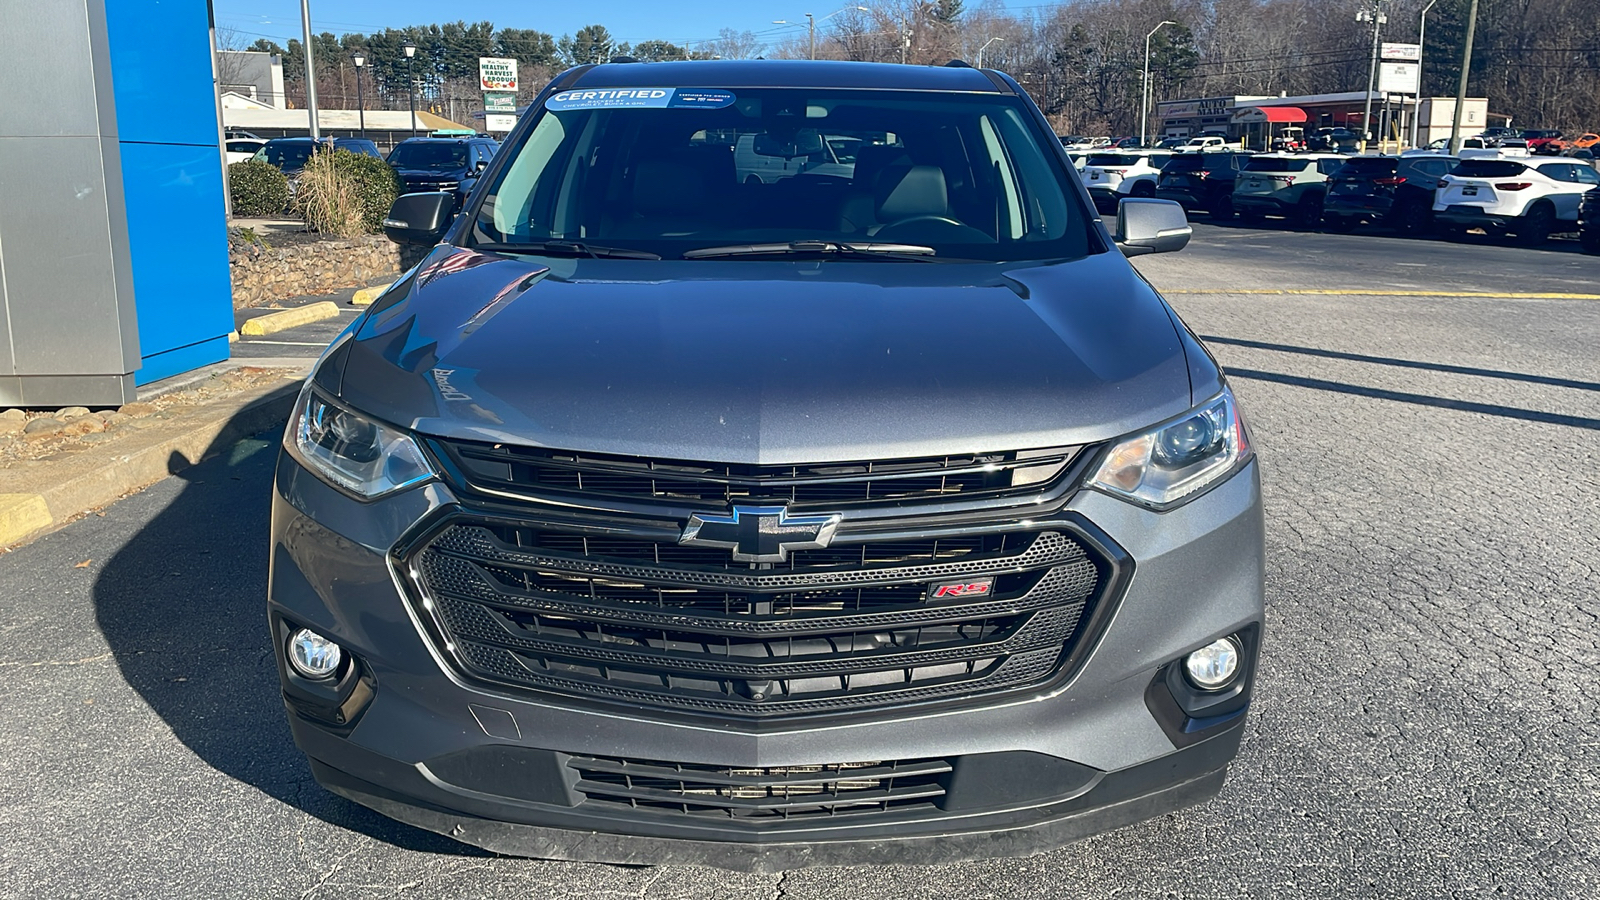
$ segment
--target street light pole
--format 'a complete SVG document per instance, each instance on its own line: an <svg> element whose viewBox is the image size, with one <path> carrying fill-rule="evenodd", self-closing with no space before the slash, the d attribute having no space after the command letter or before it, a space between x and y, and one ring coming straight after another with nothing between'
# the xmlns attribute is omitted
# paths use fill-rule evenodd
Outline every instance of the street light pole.
<svg viewBox="0 0 1600 900"><path fill-rule="evenodd" d="M1141 96L1140 147L1147 146L1148 112L1151 92L1150 87L1150 65L1151 43L1153 36L1162 28L1169 25L1177 25L1172 21L1163 21L1148 33L1145 42L1143 75Z"/></svg>
<svg viewBox="0 0 1600 900"><path fill-rule="evenodd" d="M413 73L413 60L417 46L408 38L402 45L407 61L408 89L408 96L410 107L412 136L416 137L418 133L416 115L416 84Z"/></svg>
<svg viewBox="0 0 1600 900"><path fill-rule="evenodd" d="M353 53L351 58L356 74L358 98L359 137L366 138L364 120L364 100L362 78L362 72L365 62L365 58L362 51L358 50Z"/></svg>
<svg viewBox="0 0 1600 900"><path fill-rule="evenodd" d="M1410 142L1412 147L1417 147L1420 109L1420 100L1425 51L1426 18L1428 13L1439 0L1429 0L1428 4L1421 10L1419 28L1418 75L1416 103L1412 111ZM1432 111L1430 103L1430 116Z"/></svg>
<svg viewBox="0 0 1600 900"><path fill-rule="evenodd" d="M316 96L316 91L309 7L309 0L301 0L301 5L306 76L306 92L309 121L309 135L314 142L320 137Z"/></svg>
<svg viewBox="0 0 1600 900"><path fill-rule="evenodd" d="M1364 10L1357 13L1357 21L1373 21L1369 78L1365 99L1363 121L1363 138L1361 144L1361 152L1366 152L1368 142L1371 137L1372 94L1376 85L1376 73L1378 64L1380 28L1387 18L1381 12L1381 4L1384 0L1372 0L1373 7L1370 11Z"/></svg>
<svg viewBox="0 0 1600 900"><path fill-rule="evenodd" d="M991 37L981 46L978 52L976 62L976 66L979 70L983 68L983 58L986 48L991 44L995 42L1004 42L1005 39L1001 37Z"/></svg>

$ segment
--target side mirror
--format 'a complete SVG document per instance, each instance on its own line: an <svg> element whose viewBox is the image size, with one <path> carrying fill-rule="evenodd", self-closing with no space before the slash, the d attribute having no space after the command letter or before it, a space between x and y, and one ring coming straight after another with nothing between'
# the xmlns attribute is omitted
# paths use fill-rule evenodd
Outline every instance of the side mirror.
<svg viewBox="0 0 1600 900"><path fill-rule="evenodd" d="M489 163L487 160L479 159L475 165L475 172L480 173L487 169Z"/></svg>
<svg viewBox="0 0 1600 900"><path fill-rule="evenodd" d="M1192 234L1192 229L1180 204L1174 201L1142 198L1129 198L1119 201L1114 239L1119 250L1129 257L1151 253L1177 252L1186 246Z"/></svg>
<svg viewBox="0 0 1600 900"><path fill-rule="evenodd" d="M397 244L431 246L439 242L452 221L455 199L454 194L442 192L408 193L399 197L381 223L388 238Z"/></svg>

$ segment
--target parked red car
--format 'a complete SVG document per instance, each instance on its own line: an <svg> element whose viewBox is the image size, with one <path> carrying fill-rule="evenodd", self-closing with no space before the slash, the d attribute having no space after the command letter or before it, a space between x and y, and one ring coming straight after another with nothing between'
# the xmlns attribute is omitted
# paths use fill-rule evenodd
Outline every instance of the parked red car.
<svg viewBox="0 0 1600 900"><path fill-rule="evenodd" d="M1561 131L1550 129L1528 129L1521 132L1520 137L1527 142L1530 153L1553 155L1558 155L1568 147Z"/></svg>

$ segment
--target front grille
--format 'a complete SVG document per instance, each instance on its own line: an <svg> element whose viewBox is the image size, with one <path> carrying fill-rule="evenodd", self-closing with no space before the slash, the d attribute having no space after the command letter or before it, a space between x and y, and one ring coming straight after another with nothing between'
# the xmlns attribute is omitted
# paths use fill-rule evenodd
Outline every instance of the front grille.
<svg viewBox="0 0 1600 900"><path fill-rule="evenodd" d="M409 179L405 181L405 186L408 192L455 192L459 187L459 180L421 179Z"/></svg>
<svg viewBox="0 0 1600 900"><path fill-rule="evenodd" d="M1034 494L1061 475L1077 454L1078 448L815 465L742 465L594 455L511 445L438 440L434 448L453 462L469 485L504 492L585 496L722 508L734 502L758 501L785 502L792 508L849 506Z"/></svg>
<svg viewBox="0 0 1600 900"><path fill-rule="evenodd" d="M743 768L598 757L572 757L567 763L578 775L577 789L589 803L717 818L750 821L843 816L932 807L944 794L943 779L953 769L948 760L881 761L760 768Z"/></svg>
<svg viewBox="0 0 1600 900"><path fill-rule="evenodd" d="M756 717L828 712L955 697L1039 684L1057 672L1105 578L1103 567L1070 533L1051 531L869 542L793 552L784 563L763 569L732 561L730 552L635 536L585 534L532 525L460 521L441 530L410 558L426 606L451 657L468 677L515 688L599 697L634 704ZM987 594L955 600L929 598L929 583L970 577L994 577Z"/></svg>

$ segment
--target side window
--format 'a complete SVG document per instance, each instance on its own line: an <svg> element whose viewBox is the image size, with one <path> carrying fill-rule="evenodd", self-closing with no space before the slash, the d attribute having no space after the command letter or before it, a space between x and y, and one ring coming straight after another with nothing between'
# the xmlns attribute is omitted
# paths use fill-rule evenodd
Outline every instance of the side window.
<svg viewBox="0 0 1600 900"><path fill-rule="evenodd" d="M1584 184L1593 185L1600 185L1600 172L1591 167L1582 165L1575 165L1573 168L1575 172L1577 181Z"/></svg>
<svg viewBox="0 0 1600 900"><path fill-rule="evenodd" d="M1344 164L1344 160L1334 159L1319 159L1317 168L1320 174L1327 175L1331 175L1340 168Z"/></svg>

